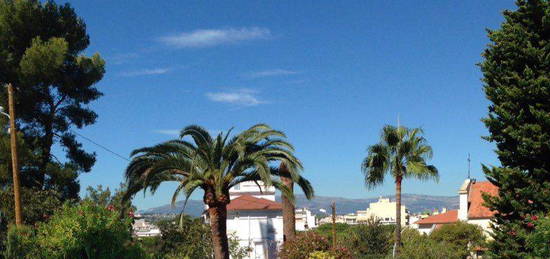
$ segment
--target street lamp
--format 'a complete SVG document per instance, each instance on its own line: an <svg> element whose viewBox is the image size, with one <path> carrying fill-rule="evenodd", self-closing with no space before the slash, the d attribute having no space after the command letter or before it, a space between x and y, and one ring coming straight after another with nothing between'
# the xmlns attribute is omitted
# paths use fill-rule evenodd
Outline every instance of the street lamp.
<svg viewBox="0 0 550 259"><path fill-rule="evenodd" d="M15 210L15 221L17 226L22 225L22 217L21 200L20 191L19 170L18 166L17 145L16 135L17 133L15 123L15 117L14 90L12 84L7 84L8 92L8 96L9 114L5 113L3 107L0 106L0 113L8 117L10 122L10 140L12 164L13 182Z"/></svg>

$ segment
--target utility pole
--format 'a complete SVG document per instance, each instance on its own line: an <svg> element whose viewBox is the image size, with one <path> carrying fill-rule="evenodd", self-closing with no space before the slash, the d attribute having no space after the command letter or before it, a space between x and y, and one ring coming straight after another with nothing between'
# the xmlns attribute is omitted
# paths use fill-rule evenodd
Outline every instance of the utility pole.
<svg viewBox="0 0 550 259"><path fill-rule="evenodd" d="M336 205L334 201L333 201L331 205L332 213L332 232L333 242L332 249L336 249L337 240L336 239Z"/></svg>
<svg viewBox="0 0 550 259"><path fill-rule="evenodd" d="M20 188L19 171L18 164L17 141L17 132L15 122L16 114L15 116L15 112L14 89L11 83L7 85L8 91L9 112L10 128L10 140L12 159L13 186L14 191L15 211L15 221L17 226L22 226L22 212L21 203Z"/></svg>

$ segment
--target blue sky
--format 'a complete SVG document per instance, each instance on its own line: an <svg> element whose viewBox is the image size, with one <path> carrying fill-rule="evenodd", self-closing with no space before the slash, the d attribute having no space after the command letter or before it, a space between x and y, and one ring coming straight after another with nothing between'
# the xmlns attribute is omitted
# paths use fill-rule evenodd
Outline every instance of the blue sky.
<svg viewBox="0 0 550 259"><path fill-rule="evenodd" d="M90 106L100 115L97 123L78 132L126 157L135 148L156 144L175 137L174 132L189 124L199 124L214 132L232 127L241 130L261 121L287 133L305 167L304 175L315 185L317 195L356 198L392 194L395 189L391 180L373 191L364 187L360 166L368 145L378 142L380 130L385 124L396 124L398 115L403 126L422 127L435 152L432 163L438 167L441 178L439 183L407 180L403 188L404 192L438 195L454 195L467 173L467 154L472 153L472 176L482 180L481 164L498 165L493 146L480 138L488 133L480 120L487 112L488 103L483 94L479 69L475 64L481 61L481 53L488 42L484 28L497 28L502 21L501 11L515 7L511 1L196 1L115 1L70 1L87 25L92 43L85 54L99 53L107 60L107 74L97 86L105 95ZM83 193L88 185L118 186L128 162L82 139L86 149L97 152L98 160L91 173L80 176ZM134 201L140 209L168 203L174 186L165 184L155 196L138 195Z"/></svg>

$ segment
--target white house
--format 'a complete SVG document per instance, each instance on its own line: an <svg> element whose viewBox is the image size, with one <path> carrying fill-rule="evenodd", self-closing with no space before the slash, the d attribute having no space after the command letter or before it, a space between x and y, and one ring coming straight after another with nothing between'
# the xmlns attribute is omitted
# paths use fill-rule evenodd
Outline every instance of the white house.
<svg viewBox="0 0 550 259"><path fill-rule="evenodd" d="M498 194L498 188L489 182L488 181L476 182L475 179L466 179L459 190L459 210L452 210L422 219L414 223L418 226L418 230L423 233L429 234L440 225L453 223L459 220L472 224L480 225L488 236L490 232L490 221L494 214L494 213L484 206L483 193L493 196Z"/></svg>
<svg viewBox="0 0 550 259"><path fill-rule="evenodd" d="M380 220L381 224L396 224L396 202L392 202L389 198L384 198L380 197L378 201L373 203L369 203L369 209L361 211L357 211L357 223L366 222L369 218L373 217ZM403 226L408 224L407 220L408 218L408 212L405 205L401 205L401 225Z"/></svg>
<svg viewBox="0 0 550 259"><path fill-rule="evenodd" d="M282 207L281 203L275 202L275 189L271 187L266 188L260 181L261 189L253 182L245 182L236 186L230 190L230 195L231 201L227 207L228 212L227 219L227 231L228 235L235 235L241 246L252 248L247 258L252 259L264 259L277 258L277 252L283 241L283 228Z"/></svg>
<svg viewBox="0 0 550 259"><path fill-rule="evenodd" d="M317 227L317 222L315 217L316 216L311 213L311 211L306 208L303 208L299 209L295 209L296 229L298 231L303 231Z"/></svg>

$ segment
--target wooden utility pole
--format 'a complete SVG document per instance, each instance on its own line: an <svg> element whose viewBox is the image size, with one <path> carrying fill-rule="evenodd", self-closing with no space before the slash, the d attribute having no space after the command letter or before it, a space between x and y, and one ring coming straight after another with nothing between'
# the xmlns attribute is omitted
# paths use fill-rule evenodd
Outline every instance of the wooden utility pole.
<svg viewBox="0 0 550 259"><path fill-rule="evenodd" d="M14 92L12 84L7 84L8 92L9 111L10 129L10 139L12 159L13 186L14 191L15 211L15 221L17 226L22 226L22 212L21 203L20 188L19 171L18 164L17 141L17 132L15 124L15 120L16 116L15 113L15 109Z"/></svg>
<svg viewBox="0 0 550 259"><path fill-rule="evenodd" d="M333 242L332 249L336 249L337 240L336 239L336 206L335 202L332 202L331 206L332 212L332 232Z"/></svg>

